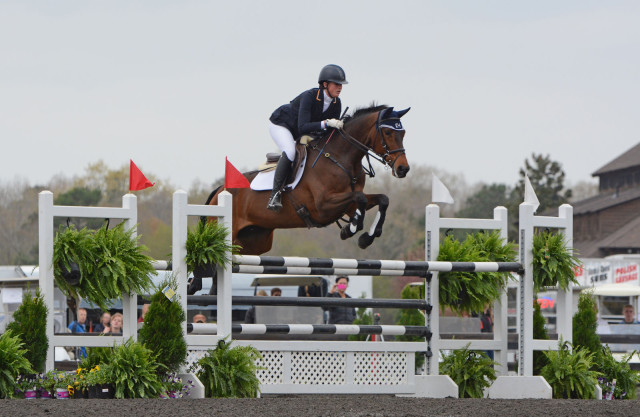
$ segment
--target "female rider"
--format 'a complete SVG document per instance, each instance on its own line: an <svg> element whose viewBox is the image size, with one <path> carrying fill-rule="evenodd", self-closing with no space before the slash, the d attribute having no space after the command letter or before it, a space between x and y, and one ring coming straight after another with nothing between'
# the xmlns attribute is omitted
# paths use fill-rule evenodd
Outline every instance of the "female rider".
<svg viewBox="0 0 640 417"><path fill-rule="evenodd" d="M283 152L276 168L272 193L266 208L277 212L282 208L281 193L291 169L295 154L295 143L302 135L329 128L342 129L344 123L340 120L341 104L339 97L343 85L348 83L343 69L337 65L330 64L323 67L318 78L319 87L304 91L289 103L282 106L275 110L270 117L269 130L274 141Z"/></svg>

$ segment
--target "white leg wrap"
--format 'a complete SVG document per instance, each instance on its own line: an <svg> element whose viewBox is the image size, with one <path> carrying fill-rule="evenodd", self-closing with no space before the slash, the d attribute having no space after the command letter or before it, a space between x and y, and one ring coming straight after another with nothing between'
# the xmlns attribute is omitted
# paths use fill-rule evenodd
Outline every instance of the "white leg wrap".
<svg viewBox="0 0 640 417"><path fill-rule="evenodd" d="M379 221L381 216L380 212L377 212L376 216L369 230L368 234L371 236L373 236L375 231L375 229Z"/></svg>

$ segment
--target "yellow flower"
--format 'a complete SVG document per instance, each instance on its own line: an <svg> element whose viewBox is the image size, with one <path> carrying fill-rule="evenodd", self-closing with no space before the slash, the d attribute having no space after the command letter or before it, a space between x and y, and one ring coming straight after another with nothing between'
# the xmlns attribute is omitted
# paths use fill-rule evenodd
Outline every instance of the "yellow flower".
<svg viewBox="0 0 640 417"><path fill-rule="evenodd" d="M99 365L96 365L95 368L96 371L99 371L100 369Z"/></svg>

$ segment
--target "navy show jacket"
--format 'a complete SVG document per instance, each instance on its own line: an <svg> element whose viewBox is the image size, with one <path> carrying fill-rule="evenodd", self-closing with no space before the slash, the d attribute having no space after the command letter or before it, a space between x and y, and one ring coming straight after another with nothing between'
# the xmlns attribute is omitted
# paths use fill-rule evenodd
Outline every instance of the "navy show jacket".
<svg viewBox="0 0 640 417"><path fill-rule="evenodd" d="M341 102L339 98L335 98L328 107L326 112L323 112L324 97L321 89L317 88L312 88L300 94L289 103L281 106L273 112L270 118L271 123L288 128L296 140L302 135L322 130L320 122L327 119L340 118L341 108Z"/></svg>

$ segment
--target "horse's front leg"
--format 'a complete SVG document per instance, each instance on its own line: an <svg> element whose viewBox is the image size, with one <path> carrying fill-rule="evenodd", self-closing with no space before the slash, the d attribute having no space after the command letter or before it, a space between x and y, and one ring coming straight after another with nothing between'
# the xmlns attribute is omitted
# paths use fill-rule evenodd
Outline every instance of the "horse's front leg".
<svg viewBox="0 0 640 417"><path fill-rule="evenodd" d="M389 203L389 198L383 194L371 194L365 196L368 202L366 209L366 211L378 205L378 211L368 232L363 233L359 238L358 245L361 249L364 249L371 245L374 239L382 235L382 228L386 217L386 213Z"/></svg>
<svg viewBox="0 0 640 417"><path fill-rule="evenodd" d="M341 228L340 235L341 239L344 240L351 237L363 228L363 223L365 212L367 208L368 201L366 195L362 192L353 192L353 201L356 205L356 209L354 213L349 220L348 224Z"/></svg>

